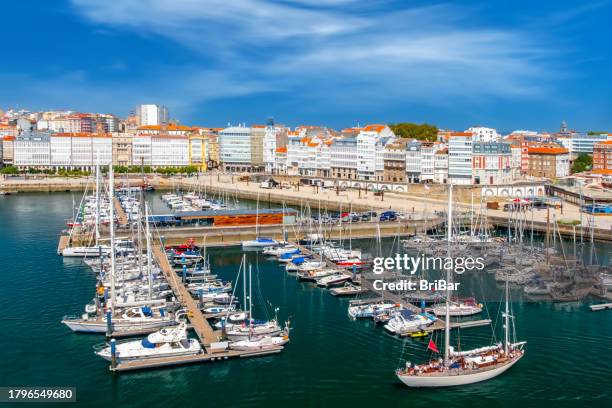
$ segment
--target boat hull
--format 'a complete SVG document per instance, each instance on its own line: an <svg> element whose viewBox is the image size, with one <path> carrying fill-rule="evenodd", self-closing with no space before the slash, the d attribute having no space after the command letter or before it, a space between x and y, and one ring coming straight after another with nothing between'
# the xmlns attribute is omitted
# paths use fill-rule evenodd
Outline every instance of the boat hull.
<svg viewBox="0 0 612 408"><path fill-rule="evenodd" d="M522 355L501 366L473 373L457 375L422 375L418 376L412 375L397 374L397 376L402 383L409 387L447 387L465 385L485 381L500 375L509 369L521 359L523 355Z"/></svg>
<svg viewBox="0 0 612 408"><path fill-rule="evenodd" d="M161 328L177 324L172 320L166 320L146 323L141 322L129 324L123 324L116 322L118 321L113 322L113 334L128 334L131 331L141 333L147 331L155 331ZM62 320L63 323L74 332L86 333L105 334L107 331L107 325L105 321L88 321L80 319L74 320Z"/></svg>

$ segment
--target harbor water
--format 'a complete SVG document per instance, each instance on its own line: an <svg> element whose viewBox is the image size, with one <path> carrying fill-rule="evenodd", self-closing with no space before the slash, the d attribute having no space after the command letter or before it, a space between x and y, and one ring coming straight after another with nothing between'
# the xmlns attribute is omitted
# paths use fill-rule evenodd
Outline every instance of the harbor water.
<svg viewBox="0 0 612 408"><path fill-rule="evenodd" d="M408 389L396 379L393 371L407 361L420 362L428 358L427 338L402 340L389 335L370 321L350 321L347 315L348 300L335 298L326 291L288 276L277 262L255 252L248 252L247 259L253 266L254 308L256 318L264 318L278 306L280 322L290 319L292 324L291 341L281 354L251 359L240 359L130 373L111 374L107 363L93 354L92 346L104 341L104 337L71 333L60 321L64 314L80 314L93 295L96 275L79 260L57 256L58 235L71 215L71 206L81 198L75 193L33 194L0 197L0 251L2 282L0 286L2 342L0 350L0 386L75 386L78 401L91 407L107 407L119 404L132 407L180 406L185 407L281 407L285 406L362 407L380 406L391 407L539 407L546 406L563 407L612 406L611 376L612 311L592 312L587 308L590 301L569 303L532 302L513 292L513 307L519 339L527 341L525 357L508 372L490 381L452 389ZM486 306L501 335L501 323L497 317L503 294L491 275L481 272L462 275L465 294L488 300ZM238 248L208 249L213 272L234 281L243 252ZM463 348L490 343L491 327L477 327L454 333L453 343L460 341ZM382 251L391 252L392 243L385 240ZM441 349L443 338L437 334L434 339ZM359 242L353 246L374 246L369 242ZM608 247L599 247L601 254L608 252Z"/></svg>

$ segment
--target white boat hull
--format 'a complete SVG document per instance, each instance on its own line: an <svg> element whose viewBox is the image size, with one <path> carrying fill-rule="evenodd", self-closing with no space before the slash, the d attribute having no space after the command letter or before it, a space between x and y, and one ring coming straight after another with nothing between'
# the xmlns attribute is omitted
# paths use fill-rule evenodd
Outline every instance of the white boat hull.
<svg viewBox="0 0 612 408"><path fill-rule="evenodd" d="M506 371L519 361L522 355L501 366L477 372L467 374L445 375L409 375L397 374L397 376L407 387L444 387L464 385L485 381L500 375Z"/></svg>
<svg viewBox="0 0 612 408"><path fill-rule="evenodd" d="M166 320L150 322L145 322L123 323L116 320L113 323L113 332L118 333L141 332L150 330L155 331L161 328L177 324L174 320ZM79 319L73 320L62 320L63 323L74 332L87 333L92 333L105 334L107 331L107 325L105 321L90 321Z"/></svg>

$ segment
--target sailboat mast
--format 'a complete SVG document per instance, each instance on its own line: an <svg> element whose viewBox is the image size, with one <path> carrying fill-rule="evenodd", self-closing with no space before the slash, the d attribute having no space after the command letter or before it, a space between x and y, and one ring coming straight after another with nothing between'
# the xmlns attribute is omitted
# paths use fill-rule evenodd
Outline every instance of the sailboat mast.
<svg viewBox="0 0 612 408"><path fill-rule="evenodd" d="M147 257L147 266L148 288L148 296L150 301L152 295L152 265L151 248L151 244L150 229L148 219L148 204L149 203L145 202L145 221L146 235Z"/></svg>
<svg viewBox="0 0 612 408"><path fill-rule="evenodd" d="M508 300L509 293L508 284L508 280L506 280L505 287L505 315L504 334L505 338L504 345L504 350L506 355L508 354L509 348L509 298Z"/></svg>
<svg viewBox="0 0 612 408"><path fill-rule="evenodd" d="M99 242L100 234L99 230L100 216L100 182L99 184L100 174L99 163L100 162L96 161L96 202L95 225L95 238L96 246L99 246Z"/></svg>
<svg viewBox="0 0 612 408"><path fill-rule="evenodd" d="M114 175L112 166L112 162L109 166L109 198L110 206L109 204L110 224L110 244L111 276L111 310L113 315L116 302L115 275L115 242L114 209Z"/></svg>
<svg viewBox="0 0 612 408"><path fill-rule="evenodd" d="M253 265L249 264L249 326L253 325L252 324L252 266Z"/></svg>
<svg viewBox="0 0 612 408"><path fill-rule="evenodd" d="M243 308L246 313L247 309L247 302L246 277L246 255L243 255L243 260L242 264L244 269L243 270L243 293L244 297L243 302Z"/></svg>
<svg viewBox="0 0 612 408"><path fill-rule="evenodd" d="M451 294L450 285L451 279L450 268L447 268L446 273L446 279L448 284L448 288L446 294L445 317L445 332L444 355L445 362L448 362L450 358L449 352L450 344L450 300ZM453 185L449 184L448 212L447 227L447 256L450 257L451 255L452 227L452 195Z"/></svg>

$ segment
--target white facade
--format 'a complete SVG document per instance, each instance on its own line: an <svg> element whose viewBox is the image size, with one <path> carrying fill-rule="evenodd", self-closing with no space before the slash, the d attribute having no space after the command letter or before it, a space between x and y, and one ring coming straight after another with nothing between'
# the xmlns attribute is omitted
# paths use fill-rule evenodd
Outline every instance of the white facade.
<svg viewBox="0 0 612 408"><path fill-rule="evenodd" d="M472 183L472 145L473 143L471 134L463 133L454 133L449 138L449 166L448 170L450 183L460 185L468 185Z"/></svg>
<svg viewBox="0 0 612 408"><path fill-rule="evenodd" d="M421 151L421 142L417 141L413 141L406 144L406 173L407 181L412 183L416 182L420 182L421 176L421 164L422 160Z"/></svg>
<svg viewBox="0 0 612 408"><path fill-rule="evenodd" d="M151 137L151 163L152 167L185 166L189 165L189 140L187 136L178 136L156 135Z"/></svg>
<svg viewBox="0 0 612 408"><path fill-rule="evenodd" d="M25 137L17 137L14 142L14 165L20 167L50 167L50 141L48 135L34 133Z"/></svg>
<svg viewBox="0 0 612 408"><path fill-rule="evenodd" d="M87 136L80 134L53 134L41 136L34 135L16 139L14 149L15 165L24 166L73 169L73 168L90 169L98 163L102 165L109 165L112 160L112 138L108 136L97 135Z"/></svg>
<svg viewBox="0 0 612 408"><path fill-rule="evenodd" d="M273 172L276 168L276 161L275 156L277 145L277 128L272 125L267 125L265 129L264 137L263 142L263 154L265 166L265 171L269 173Z"/></svg>
<svg viewBox="0 0 612 408"><path fill-rule="evenodd" d="M442 149L437 151L434 155L434 182L440 184L445 184L448 179L448 149Z"/></svg>
<svg viewBox="0 0 612 408"><path fill-rule="evenodd" d="M560 154L556 156L556 177L559 178L566 177L570 175L570 154Z"/></svg>
<svg viewBox="0 0 612 408"><path fill-rule="evenodd" d="M386 143L394 140L395 136L388 126L382 125L368 125L360 131L356 138L357 142L357 177L362 180L376 180L377 172L382 181L382 175L384 171L384 155Z"/></svg>
<svg viewBox="0 0 612 408"><path fill-rule="evenodd" d="M189 140L187 136L154 135L146 134L138 134L133 138L132 147L132 163L136 165L142 164L154 167L167 167L184 166L189 165Z"/></svg>
<svg viewBox="0 0 612 408"><path fill-rule="evenodd" d="M136 114L138 118L138 122L139 126L153 126L165 124L169 123L169 113L167 107L162 105L150 104L141 104L136 107Z"/></svg>
<svg viewBox="0 0 612 408"><path fill-rule="evenodd" d="M357 160L358 156L356 147L357 145L356 139L352 138L346 138L342 139L334 140L330 148L330 161L331 167L342 168L350 168L357 169Z"/></svg>
<svg viewBox="0 0 612 408"><path fill-rule="evenodd" d="M251 129L247 127L229 127L219 132L219 143L220 161L225 166L231 166L250 167L251 163Z"/></svg>
<svg viewBox="0 0 612 408"><path fill-rule="evenodd" d="M501 135L497 131L496 129L484 127L472 127L465 131L468 133L473 133L473 141L489 142L493 142L497 141L501 139Z"/></svg>
<svg viewBox="0 0 612 408"><path fill-rule="evenodd" d="M424 143L421 147L421 181L434 181L434 165L435 153L438 148L434 145L430 143Z"/></svg>

